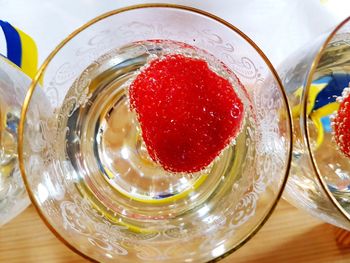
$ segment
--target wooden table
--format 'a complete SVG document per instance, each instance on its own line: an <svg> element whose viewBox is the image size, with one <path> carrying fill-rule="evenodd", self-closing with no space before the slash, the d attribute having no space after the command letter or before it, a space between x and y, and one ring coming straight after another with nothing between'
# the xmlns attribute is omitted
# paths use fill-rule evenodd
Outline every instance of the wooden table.
<svg viewBox="0 0 350 263"><path fill-rule="evenodd" d="M334 238L335 229L331 226L323 223L292 207L284 201L281 201L276 210L268 222L259 233L242 248L227 258L222 261L222 263L277 263L281 262L286 263L290 262L307 263L341 263L350 262L350 249L341 249L337 247ZM57 240L54 236L45 226L36 213L33 207L29 207L22 215L0 229L0 262L18 263L23 262L29 263L34 262L56 263L65 262L87 262L72 252Z"/></svg>

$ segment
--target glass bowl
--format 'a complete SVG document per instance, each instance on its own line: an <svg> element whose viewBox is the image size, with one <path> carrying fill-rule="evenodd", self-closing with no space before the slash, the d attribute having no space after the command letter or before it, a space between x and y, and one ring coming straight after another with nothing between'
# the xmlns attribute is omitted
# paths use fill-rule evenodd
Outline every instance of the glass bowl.
<svg viewBox="0 0 350 263"><path fill-rule="evenodd" d="M294 144L291 170L284 197L292 204L306 211L317 218L350 231L350 208L349 204L350 168L349 158L340 150L335 134L333 118L337 115L343 92L349 85L350 78L348 58L350 54L350 18L347 18L335 28L323 34L285 60L279 68L280 75L287 93L293 116L294 127L293 136Z"/></svg>
<svg viewBox="0 0 350 263"><path fill-rule="evenodd" d="M227 22L211 14L189 7L165 4L144 4L115 10L95 18L68 36L49 56L44 62L31 85L23 107L19 132L19 156L23 177L31 199L44 221L57 237L74 251L91 260L107 262L202 262L220 259L238 249L257 232L270 216L282 193L290 165L292 139L291 134L291 121L286 97L280 81L272 65L259 48L242 32ZM162 53L176 53L204 57L209 64L221 67L220 75L229 72L236 75L231 80L244 103L245 119L239 135L212 164L202 171L195 173L168 173L150 159L141 139L137 123L128 107L127 89L128 81L149 59Z"/></svg>
<svg viewBox="0 0 350 263"><path fill-rule="evenodd" d="M26 93L31 81L21 70L21 69L7 59L0 55L0 227L22 212L29 204L29 200L21 177L18 164L17 145L17 130L23 101Z"/></svg>

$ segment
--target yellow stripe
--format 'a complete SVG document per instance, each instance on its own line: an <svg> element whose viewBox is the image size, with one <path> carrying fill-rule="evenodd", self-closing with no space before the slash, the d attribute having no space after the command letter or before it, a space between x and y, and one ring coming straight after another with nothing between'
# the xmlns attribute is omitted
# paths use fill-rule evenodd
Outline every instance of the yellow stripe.
<svg viewBox="0 0 350 263"><path fill-rule="evenodd" d="M311 113L313 109L315 104L316 98L320 91L321 91L329 84L325 83L323 84L312 84L310 87L309 95L307 99L308 99L307 115Z"/></svg>
<svg viewBox="0 0 350 263"><path fill-rule="evenodd" d="M293 107L292 108L292 117L295 118L299 118L301 109L301 105L299 104Z"/></svg>
<svg viewBox="0 0 350 263"><path fill-rule="evenodd" d="M308 116L312 111L315 103L316 98L320 91L322 91L327 85L327 83L323 83L321 84L312 84L310 87L307 106L307 112ZM301 105L299 104L295 106L292 109L293 118L296 118L299 114L300 116L301 106ZM299 98L301 98L304 86L300 87L292 94L296 97Z"/></svg>
<svg viewBox="0 0 350 263"><path fill-rule="evenodd" d="M20 36L21 42L22 52L21 67L24 73L26 73L30 78L34 78L35 75L37 70L38 64L38 52L37 47L33 39L28 35L22 31L17 28L16 29L17 31Z"/></svg>
<svg viewBox="0 0 350 263"><path fill-rule="evenodd" d="M133 196L128 194L127 192L117 188L113 188L116 190L121 194L126 197L134 200L139 202L155 204L159 204L170 203L176 201L185 197L189 195L190 193L199 188L206 179L208 175L209 174L203 174L198 178L190 188L182 192L178 193L174 195L159 199L146 199ZM112 172L105 168L104 169L106 174L109 179L115 178Z"/></svg>
<svg viewBox="0 0 350 263"><path fill-rule="evenodd" d="M330 103L314 111L313 110L314 105L318 94L327 86L327 83L320 84L311 84L309 94L307 105L307 114L313 122L317 130L316 149L321 145L324 139L324 131L322 123L321 118L329 115L338 110L339 104L336 102ZM301 103L292 107L292 114L293 118L299 117L301 110ZM303 90L303 87L300 87L292 94L296 97L301 98Z"/></svg>
<svg viewBox="0 0 350 263"><path fill-rule="evenodd" d="M316 148L317 148L321 145L324 139L324 131L321 119L322 118L331 114L338 110L339 106L339 103L337 102L332 102L334 103L330 103L317 110L312 112L310 115L310 117L316 127L317 131L318 135L317 133Z"/></svg>
<svg viewBox="0 0 350 263"><path fill-rule="evenodd" d="M311 115L312 115L318 118L321 118L329 115L332 114L337 111L339 107L339 103L337 102L332 102L312 112Z"/></svg>
<svg viewBox="0 0 350 263"><path fill-rule="evenodd" d="M324 132L322 124L321 119L317 118L314 116L310 116L312 121L314 124L317 130L316 148L317 149L318 149L322 143L324 139Z"/></svg>

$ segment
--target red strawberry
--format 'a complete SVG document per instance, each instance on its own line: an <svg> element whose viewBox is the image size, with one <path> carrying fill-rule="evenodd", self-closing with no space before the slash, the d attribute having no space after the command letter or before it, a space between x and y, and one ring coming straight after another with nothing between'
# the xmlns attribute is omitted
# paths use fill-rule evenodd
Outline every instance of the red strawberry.
<svg viewBox="0 0 350 263"><path fill-rule="evenodd" d="M350 157L350 98L349 93L350 95L350 89L346 88L343 92L342 97L336 101L339 101L340 103L338 110L334 118L332 123L334 132L334 137L337 144L340 150L348 157Z"/></svg>
<svg viewBox="0 0 350 263"><path fill-rule="evenodd" d="M129 89L129 95L131 108L136 111L142 132L142 136L149 154L153 160L161 165L165 170L173 172L197 172L208 166L237 135L241 128L243 117L243 105L229 81L213 72L204 60L192 58L176 54L153 60L134 80Z"/></svg>

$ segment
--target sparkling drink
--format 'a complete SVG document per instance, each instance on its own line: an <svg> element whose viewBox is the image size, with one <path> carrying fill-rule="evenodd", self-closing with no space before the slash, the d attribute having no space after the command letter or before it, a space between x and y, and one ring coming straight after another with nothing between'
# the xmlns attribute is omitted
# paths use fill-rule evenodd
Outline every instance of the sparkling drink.
<svg viewBox="0 0 350 263"><path fill-rule="evenodd" d="M19 108L12 108L8 106L2 97L0 113L0 119L1 123L0 132L0 166L1 176L0 178L1 200L5 199L5 194L9 191L11 187L8 183L11 177L18 177L19 169L18 171L17 154L17 129L19 118Z"/></svg>
<svg viewBox="0 0 350 263"><path fill-rule="evenodd" d="M345 220L339 216L330 203L324 201L324 191L317 181L315 173L320 177L328 191L345 211L349 212L350 159L342 152L338 143L339 135L335 134L334 118L337 114L345 90L349 87L350 77L350 71L349 62L350 56L349 33L339 33L324 47L314 70L308 90L306 95L304 79L307 73L308 61L315 54L304 55L303 51L294 55L283 66L291 65L293 58L297 57L301 58L300 62L288 70L281 70L293 114L294 130L294 146L291 173L286 190L286 198L296 206L306 209L312 214L333 224L346 228L347 224L339 223ZM308 139L309 146L306 145L305 137Z"/></svg>
<svg viewBox="0 0 350 263"><path fill-rule="evenodd" d="M234 206L239 198L230 198L225 201L222 198L232 186L245 180L247 185L250 177L242 168L246 166L254 166L255 159L251 157L257 139L251 136L255 129L255 124L253 108L249 107L249 99L239 83L237 77L212 55L193 47L171 41L143 41L120 48L104 55L86 69L68 92L65 100L68 104L71 97L85 80L90 84L87 90L76 99L82 103L69 108L64 108L65 112L60 114L68 119L62 119L62 130L56 134L64 133L66 159L73 165L78 181L77 185L83 195L87 196L94 205L117 220L121 220L120 216L114 216L117 212L124 211L122 221L128 225L141 230L152 229L162 232L162 220L178 222L178 216L185 213L184 222L197 221L194 217L206 217L205 207L218 207L219 202L229 202ZM200 171L193 173L174 173L165 170L150 158L141 135L141 129L135 112L129 109L128 87L145 65L156 58L175 53L206 60L212 70L228 79L246 105L245 120L238 137L230 142L213 163ZM235 189L234 195L242 196L244 187ZM141 220L146 215L147 221Z"/></svg>
<svg viewBox="0 0 350 263"><path fill-rule="evenodd" d="M191 8L157 4L138 6L113 11L90 22L61 43L47 59L30 88L19 127L19 156L22 172L34 204L53 231L69 244L91 259L106 262L157 262L208 261L235 250L256 232L273 210L284 186L286 173L289 169L291 139L290 118L283 89L273 67L256 45L238 30L219 19ZM153 85L152 78L147 78L155 72L154 79L159 85ZM238 123L236 130L225 129ZM46 100L39 97L40 90L46 96ZM166 64L164 76L159 70ZM175 58L175 65L168 62ZM147 81L141 79L146 74Z"/></svg>
<svg viewBox="0 0 350 263"><path fill-rule="evenodd" d="M343 206L349 211L350 169L350 159L344 155L339 148L334 137L334 130L332 126L332 121L339 107L339 99L342 95L343 90L349 86L350 80L350 68L348 62L350 58L350 47L348 43L341 41L336 41L326 48L322 57L318 68L315 74L314 88L309 92L315 92L316 94L314 109L310 115L310 120L308 124L310 128L310 133L314 139L314 155L320 171L325 176L329 189ZM319 93L317 90L318 86L321 90Z"/></svg>
<svg viewBox="0 0 350 263"><path fill-rule="evenodd" d="M23 210L29 203L20 174L18 165L17 144L17 131L19 120L21 106L29 80L21 71L5 59L0 57L0 226L7 222Z"/></svg>

